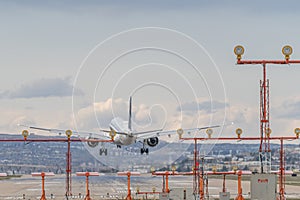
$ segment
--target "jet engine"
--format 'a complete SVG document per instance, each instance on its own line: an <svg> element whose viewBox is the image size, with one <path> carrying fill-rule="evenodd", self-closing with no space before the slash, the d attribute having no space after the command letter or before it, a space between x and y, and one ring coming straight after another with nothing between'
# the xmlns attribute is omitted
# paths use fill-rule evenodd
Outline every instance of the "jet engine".
<svg viewBox="0 0 300 200"><path fill-rule="evenodd" d="M98 146L99 142L89 141L87 143L89 147L94 148L97 146ZM88 137L85 139L95 139L97 138Z"/></svg>
<svg viewBox="0 0 300 200"><path fill-rule="evenodd" d="M148 146L153 147L157 145L159 141L158 137L154 137L147 139L146 142Z"/></svg>

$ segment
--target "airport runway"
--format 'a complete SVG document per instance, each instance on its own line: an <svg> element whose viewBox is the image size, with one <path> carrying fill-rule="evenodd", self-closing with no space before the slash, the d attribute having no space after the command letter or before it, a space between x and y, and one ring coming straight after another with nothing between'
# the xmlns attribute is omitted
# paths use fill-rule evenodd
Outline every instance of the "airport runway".
<svg viewBox="0 0 300 200"><path fill-rule="evenodd" d="M35 199L39 197L41 193L41 181L39 177L32 177L29 175L25 175L20 178L16 178L0 181L0 199L23 199L23 194L25 194L25 199ZM126 197L127 193L127 177L121 177L114 174L107 174L97 177L90 177L90 188L92 199L108 199L112 198L114 199ZM138 186L141 192L146 191L150 191L154 188L158 191L162 191L162 177L153 177L149 174L145 174L138 177L131 177L131 186L133 197L143 198L143 195L135 195ZM65 175L57 175L54 177L46 177L45 186L48 199L51 199L51 194L54 199L64 199L65 187ZM169 177L169 186L171 190L177 188L186 188L191 190L193 183L192 177ZM82 198L85 193L85 177L79 177L73 176L72 181L72 191L74 198ZM209 179L209 195L212 197L217 197L222 188L222 179ZM227 191L231 193L231 197L235 196L237 192L237 181L231 180L227 180L226 183ZM289 196L294 197L300 196L300 186L290 186L286 185L286 191ZM243 181L243 193L247 198L250 191L250 181Z"/></svg>

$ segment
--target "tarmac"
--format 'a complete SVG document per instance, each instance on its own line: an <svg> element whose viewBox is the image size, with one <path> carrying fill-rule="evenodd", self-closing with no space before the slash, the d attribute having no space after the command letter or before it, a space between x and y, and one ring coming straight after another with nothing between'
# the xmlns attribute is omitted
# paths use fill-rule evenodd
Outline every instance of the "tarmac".
<svg viewBox="0 0 300 200"><path fill-rule="evenodd" d="M0 180L0 199L39 199L41 196L41 177L33 177L30 175L24 175L21 177L4 180ZM90 177L90 183L89 187L92 199L94 200L111 199L124 199L127 195L127 177L119 176L115 174L105 174L98 177ZM158 192L162 191L163 180L162 177L154 177L149 174L144 174L139 177L131 177L131 183L132 197L135 199L146 199L146 194L140 195L136 194L137 189L138 187L140 192L150 192L154 189ZM187 192L187 200L192 196L193 177L182 176L170 177L169 178L170 198L178 200L183 198L183 194L184 188ZM66 199L65 194L65 175L57 175L53 177L46 177L45 182L45 190L47 199ZM77 177L73 174L72 179L72 197L68 199L84 199L86 187L85 182L85 177ZM222 191L223 184L222 179L209 179L208 188L210 199L218 198L220 190ZM296 186L286 185L286 189L287 197L293 198L300 197L300 186ZM231 193L231 198L235 197L237 193L237 181L233 180L226 180L226 190ZM249 198L250 190L250 181L242 181L243 195L245 198ZM147 199L158 199L159 195L147 195Z"/></svg>

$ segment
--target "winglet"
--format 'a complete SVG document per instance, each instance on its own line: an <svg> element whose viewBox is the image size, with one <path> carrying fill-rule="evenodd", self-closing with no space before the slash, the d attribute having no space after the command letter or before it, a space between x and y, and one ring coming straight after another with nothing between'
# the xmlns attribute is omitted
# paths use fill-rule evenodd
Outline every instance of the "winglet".
<svg viewBox="0 0 300 200"><path fill-rule="evenodd" d="M132 96L130 96L129 103L129 113L128 128L130 130L132 130Z"/></svg>

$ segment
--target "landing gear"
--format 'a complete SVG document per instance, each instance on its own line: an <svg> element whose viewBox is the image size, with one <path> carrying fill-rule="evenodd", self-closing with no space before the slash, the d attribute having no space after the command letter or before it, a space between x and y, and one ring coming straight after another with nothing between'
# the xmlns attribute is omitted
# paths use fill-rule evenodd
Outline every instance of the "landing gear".
<svg viewBox="0 0 300 200"><path fill-rule="evenodd" d="M141 154L142 156L145 152L147 156L149 153L149 149L144 147L142 148L141 149Z"/></svg>
<svg viewBox="0 0 300 200"><path fill-rule="evenodd" d="M104 153L105 156L107 156L107 149L105 148L101 148L99 152L99 153L101 157Z"/></svg>

